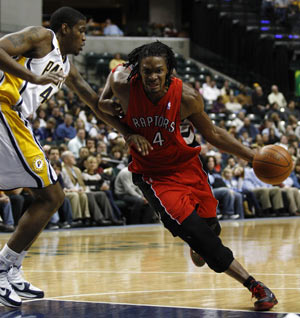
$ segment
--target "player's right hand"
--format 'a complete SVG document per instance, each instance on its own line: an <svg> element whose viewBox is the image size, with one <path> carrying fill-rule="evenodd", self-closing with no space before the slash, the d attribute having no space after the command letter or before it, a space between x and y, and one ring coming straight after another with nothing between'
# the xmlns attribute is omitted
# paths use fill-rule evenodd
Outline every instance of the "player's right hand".
<svg viewBox="0 0 300 318"><path fill-rule="evenodd" d="M66 77L62 72L54 73L55 72L51 72L40 76L35 75L31 81L32 83L40 85L44 85L52 83L53 84L58 85L58 83L64 81Z"/></svg>
<svg viewBox="0 0 300 318"><path fill-rule="evenodd" d="M136 134L130 134L125 137L125 139L128 145L134 147L144 156L148 155L151 150L153 150L153 148L149 142L146 138L140 135Z"/></svg>

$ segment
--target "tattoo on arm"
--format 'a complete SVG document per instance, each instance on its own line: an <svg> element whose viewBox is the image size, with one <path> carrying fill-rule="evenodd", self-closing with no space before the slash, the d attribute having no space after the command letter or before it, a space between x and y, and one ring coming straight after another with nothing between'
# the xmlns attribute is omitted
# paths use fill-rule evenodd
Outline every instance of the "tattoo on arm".
<svg viewBox="0 0 300 318"><path fill-rule="evenodd" d="M25 33L21 33L15 34L11 36L8 38L14 47L15 48L17 48L24 44L27 41L34 42L40 39L39 34L39 33L41 29L40 27L32 27L31 29L30 27L30 32Z"/></svg>
<svg viewBox="0 0 300 318"><path fill-rule="evenodd" d="M28 37L28 39L32 42L38 39L39 37L39 32L40 28L36 27L33 27L32 29L31 27L30 34Z"/></svg>
<svg viewBox="0 0 300 318"><path fill-rule="evenodd" d="M20 45L24 43L25 36L23 35L25 34L17 34L19 35L14 35L10 37L9 38L10 42L13 44L14 48L18 48Z"/></svg>

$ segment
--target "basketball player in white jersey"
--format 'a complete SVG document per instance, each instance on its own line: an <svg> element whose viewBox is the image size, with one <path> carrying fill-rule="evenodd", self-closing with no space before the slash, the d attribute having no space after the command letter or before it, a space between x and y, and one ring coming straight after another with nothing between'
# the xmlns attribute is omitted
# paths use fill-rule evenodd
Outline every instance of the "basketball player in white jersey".
<svg viewBox="0 0 300 318"><path fill-rule="evenodd" d="M38 107L49 99L64 83L76 93L84 103L88 105L100 119L113 126L126 135L126 129L121 127L118 120L98 109L98 96L91 88L68 59L67 54L78 55L85 43L86 19L80 12L68 7L63 7L53 13L50 23L50 29L39 27L29 27L15 33L10 34L0 38L0 190L6 190L24 187L31 187L36 199L21 218L15 231L7 243L0 252L0 303L12 307L17 307L21 305L21 298L40 298L44 297L44 292L26 281L21 274L20 268L27 251L47 224L52 215L61 205L64 199L64 194L57 180L57 176L47 160L39 144L34 137L31 127L26 118L36 111Z"/></svg>

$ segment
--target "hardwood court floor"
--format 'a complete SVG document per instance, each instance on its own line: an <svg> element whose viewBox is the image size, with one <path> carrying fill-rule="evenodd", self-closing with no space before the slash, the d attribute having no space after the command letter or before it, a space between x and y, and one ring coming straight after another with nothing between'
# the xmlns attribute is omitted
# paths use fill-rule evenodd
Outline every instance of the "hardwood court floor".
<svg viewBox="0 0 300 318"><path fill-rule="evenodd" d="M206 266L199 268L195 267L190 259L188 246L177 238L173 238L170 233L160 225L115 227L52 231L45 231L31 249L24 262L24 270L27 279L44 290L47 297L43 300L24 302L21 311L12 311L0 306L0 318L13 317L37 317L41 318L76 317L193 317L262 317L267 318L286 317L288 313L300 313L300 218L285 218L222 222L222 237L224 244L232 248L236 257L254 277L269 286L278 298L279 303L269 314L252 312L251 294L242 286L224 274L216 274ZM4 244L9 236L5 234L0 234L0 245ZM176 312L184 309L184 313ZM162 312L168 309L168 313Z"/></svg>

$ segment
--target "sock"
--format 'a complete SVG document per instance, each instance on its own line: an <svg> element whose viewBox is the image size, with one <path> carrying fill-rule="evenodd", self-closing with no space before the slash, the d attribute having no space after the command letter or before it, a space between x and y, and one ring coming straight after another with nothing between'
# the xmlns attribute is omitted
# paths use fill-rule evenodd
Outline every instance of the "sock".
<svg viewBox="0 0 300 318"><path fill-rule="evenodd" d="M20 254L15 252L9 248L7 244L5 244L5 245L1 251L0 252L0 270L6 270L14 264L17 260L20 255Z"/></svg>
<svg viewBox="0 0 300 318"><path fill-rule="evenodd" d="M256 280L251 276L249 276L243 284L244 286L250 290L250 288L252 284L253 280L254 281Z"/></svg>
<svg viewBox="0 0 300 318"><path fill-rule="evenodd" d="M17 267L20 267L22 264L23 260L27 254L27 251L22 251L19 255L15 263L13 264Z"/></svg>

